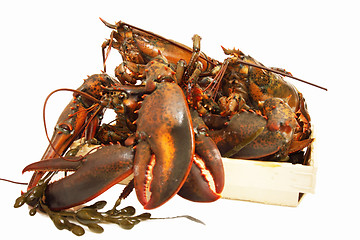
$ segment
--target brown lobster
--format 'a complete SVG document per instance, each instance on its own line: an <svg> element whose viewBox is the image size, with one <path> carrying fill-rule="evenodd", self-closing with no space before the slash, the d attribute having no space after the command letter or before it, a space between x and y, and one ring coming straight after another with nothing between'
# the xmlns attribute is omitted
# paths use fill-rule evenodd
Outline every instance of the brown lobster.
<svg viewBox="0 0 360 240"><path fill-rule="evenodd" d="M35 171L28 187L29 192L36 188L46 172L63 171L75 171L75 173L45 187L43 195L35 195L44 201L46 207L54 211L65 209L82 204L94 198L132 174L133 178L122 197L130 193L129 189L135 189L139 202L147 209L153 209L162 205L176 194L193 201L204 202L214 201L221 197L221 193L224 186L224 173L221 156L238 158L272 160L284 160L292 153L300 151L312 142L310 120L303 95L279 75L292 76L284 70L270 69L238 50L223 49L229 57L222 63L208 57L200 51L200 36L194 35L192 49L181 44L122 22L113 25L102 20L112 31L110 39L102 44L105 71L107 57L111 49L117 49L124 60L115 70L116 80L105 73L89 76L79 88L74 90L74 96L59 118L49 145L43 156L41 161L28 165L22 172ZM82 156L76 153L84 144L68 150L74 141L83 138L101 145ZM113 109L116 114L115 124L100 124L105 109ZM26 201L32 205L36 205L36 197Z"/></svg>

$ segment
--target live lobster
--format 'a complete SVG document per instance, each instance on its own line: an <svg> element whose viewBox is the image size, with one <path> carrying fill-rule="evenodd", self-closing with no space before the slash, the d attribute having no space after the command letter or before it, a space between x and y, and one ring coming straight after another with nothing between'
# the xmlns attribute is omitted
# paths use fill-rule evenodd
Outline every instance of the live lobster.
<svg viewBox="0 0 360 240"><path fill-rule="evenodd" d="M74 96L59 118L49 145L40 161L26 166L22 172L35 171L26 192L16 201L16 208L26 203L47 212L53 219L56 212L83 204L93 199L111 187L133 174L133 178L120 197L125 198L134 188L139 201L146 209L157 208L177 194L192 201L209 202L219 199L225 183L222 157L282 161L288 160L289 156L306 148L312 141L310 119L303 96L294 86L284 80L282 76L293 77L283 69L270 69L238 50L222 48L228 57L222 62L212 59L200 51L200 36L194 35L192 49L176 42L122 22L113 25L101 19L105 25L113 30L109 39L102 44L104 68L104 73L89 76L77 90L60 89L74 92ZM106 73L106 61L111 49L116 49L124 60L115 70L115 78ZM101 124L102 117L106 109L113 109L117 115L113 124ZM53 183L49 183L53 173L58 171L74 171L75 173ZM63 227L67 226L60 216L56 221ZM90 150L84 150L90 143L95 147ZM98 214L97 222L104 219L104 215Z"/></svg>

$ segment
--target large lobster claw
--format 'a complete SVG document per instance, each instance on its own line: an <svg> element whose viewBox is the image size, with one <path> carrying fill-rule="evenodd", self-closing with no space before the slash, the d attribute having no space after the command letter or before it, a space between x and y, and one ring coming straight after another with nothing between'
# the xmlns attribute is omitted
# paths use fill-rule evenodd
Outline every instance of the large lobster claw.
<svg viewBox="0 0 360 240"><path fill-rule="evenodd" d="M86 125L88 125L89 131L94 131L92 127L96 128L99 124L101 113L94 117L91 123L85 124L91 111L87 111L87 108L91 107L94 103L93 101L88 99L80 94L74 94L74 98L65 108L59 118L56 125L55 130L51 139L51 145L48 146L42 158L42 160L56 157L63 154L78 136L83 132ZM100 99L101 97L102 86L110 86L115 83L107 74L95 74L88 77L78 90L93 97L95 99ZM28 189L34 187L43 175L43 172L35 172L28 186Z"/></svg>
<svg viewBox="0 0 360 240"><path fill-rule="evenodd" d="M194 153L194 139L191 118L185 97L180 87L176 83L163 82L157 84L156 90L145 98L139 111L139 116L137 122L137 133L140 141L136 148L134 167L134 183L138 199L143 205L145 209L152 209L158 207L163 204L178 192L188 176Z"/></svg>
<svg viewBox="0 0 360 240"><path fill-rule="evenodd" d="M73 161L69 161L60 158L56 158L40 161L29 165L22 171L56 171L60 170L65 171L75 171L75 173L65 178L50 184L47 188L45 194L45 200L48 207L53 210L59 210L68 208L82 204L93 199L114 185L120 182L132 173L134 152L132 148L125 147L120 145L109 145L103 147L88 155L83 160L79 157L66 157Z"/></svg>
<svg viewBox="0 0 360 240"><path fill-rule="evenodd" d="M295 128L297 124L294 113L292 112L290 107L281 98L269 98L262 105L262 115L252 112L242 112L237 114L232 117L227 127L221 130L214 131L210 132L211 137L217 145L222 155L226 156L229 152L233 152L230 157L236 158L251 159L267 158L270 157L280 159L288 155ZM240 149L237 147L243 145ZM235 152L233 151L238 148Z"/></svg>

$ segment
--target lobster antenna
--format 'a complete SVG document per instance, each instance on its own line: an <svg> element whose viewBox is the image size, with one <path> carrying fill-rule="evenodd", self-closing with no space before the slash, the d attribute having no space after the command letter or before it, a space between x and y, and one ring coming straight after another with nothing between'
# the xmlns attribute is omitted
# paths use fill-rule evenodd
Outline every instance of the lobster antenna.
<svg viewBox="0 0 360 240"><path fill-rule="evenodd" d="M328 89L324 87L318 85L301 79L293 76L291 75L278 70L269 68L264 66L259 65L251 63L238 59L237 60L237 61L243 64L245 64L254 67L266 70L272 72L276 73L285 77L288 77L296 80L309 85L319 88L323 90L328 91Z"/></svg>
<svg viewBox="0 0 360 240"><path fill-rule="evenodd" d="M28 185L28 183L19 182L6 179L2 178L0 178L0 181L4 181L9 182L14 184L23 185Z"/></svg>
<svg viewBox="0 0 360 240"><path fill-rule="evenodd" d="M54 151L58 156L64 160L69 161L79 161L83 159L81 158L76 160L68 159L62 156L58 152L55 148L50 139L48 133L46 123L45 111L47 103L50 97L55 93L61 91L68 91L72 92L77 93L99 104L100 106L101 102L101 101L86 93L78 90L70 89L66 88L63 88L52 91L45 100L43 108L43 118L44 128L47 140L48 140L49 144Z"/></svg>

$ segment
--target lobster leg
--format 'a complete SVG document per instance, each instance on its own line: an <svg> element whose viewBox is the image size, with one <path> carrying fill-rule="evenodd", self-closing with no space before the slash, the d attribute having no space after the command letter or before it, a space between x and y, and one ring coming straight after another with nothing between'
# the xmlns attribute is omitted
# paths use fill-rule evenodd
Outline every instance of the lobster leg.
<svg viewBox="0 0 360 240"><path fill-rule="evenodd" d="M184 95L181 89L177 84L166 82L157 84L156 90L146 97L143 102L139 112L139 117L137 121L137 133L140 143L137 145L134 164L134 184L139 201L143 204L145 209L150 209L158 207L163 204L178 192L188 176L194 153L194 139L190 114Z"/></svg>
<svg viewBox="0 0 360 240"><path fill-rule="evenodd" d="M80 160L78 161L67 161L60 158L56 158L40 161L29 165L22 171L56 171L60 170L65 171L75 171L75 173L65 178L50 184L48 186L45 192L45 201L48 207L53 210L58 210L65 209L82 204L91 200L107 190L127 177L132 173L134 152L132 148L128 148L120 145L108 145L97 150L97 151L86 156L82 161L80 157L71 157L72 160Z"/></svg>

